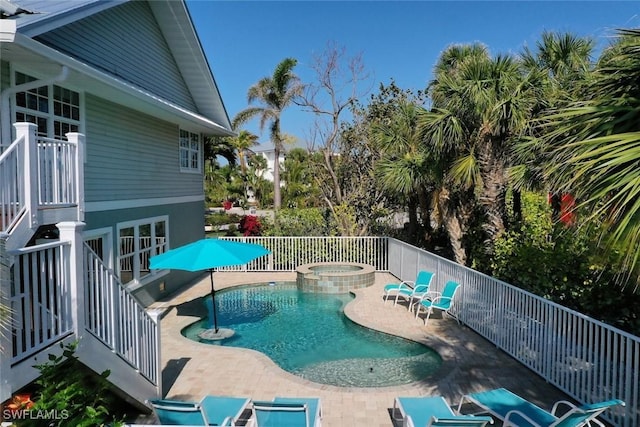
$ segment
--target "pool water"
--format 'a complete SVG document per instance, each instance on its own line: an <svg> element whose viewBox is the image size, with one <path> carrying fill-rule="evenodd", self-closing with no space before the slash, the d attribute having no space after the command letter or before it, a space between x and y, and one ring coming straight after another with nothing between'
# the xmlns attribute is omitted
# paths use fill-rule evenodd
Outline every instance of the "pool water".
<svg viewBox="0 0 640 427"><path fill-rule="evenodd" d="M405 384L426 378L438 369L442 359L433 349L405 339L374 331L356 324L343 315L343 306L353 298L348 294L319 294L299 292L294 283L282 283L275 285L252 285L216 292L218 327L232 328L235 332L233 337L220 341L206 341L198 337L199 332L212 327L212 321L206 317L184 329L183 334L190 339L215 345L250 348L264 353L283 369L311 381L338 386L365 387L377 387ZM210 305L210 297L204 300Z"/></svg>

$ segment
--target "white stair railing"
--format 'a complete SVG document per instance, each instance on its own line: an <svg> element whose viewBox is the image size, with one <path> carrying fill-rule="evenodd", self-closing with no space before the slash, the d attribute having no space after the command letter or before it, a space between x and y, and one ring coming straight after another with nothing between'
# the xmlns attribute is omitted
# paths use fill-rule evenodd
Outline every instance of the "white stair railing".
<svg viewBox="0 0 640 427"><path fill-rule="evenodd" d="M21 159L22 157L21 152L24 152L25 138L22 136L0 155L0 231L8 231L21 216L25 212L24 189L24 173L22 169Z"/></svg>
<svg viewBox="0 0 640 427"><path fill-rule="evenodd" d="M73 325L71 313L71 306L69 272L69 264L65 261L69 256L70 242L53 242L14 251L13 279L11 286L12 333L13 339L12 363L16 363L48 347L52 344L73 333Z"/></svg>
<svg viewBox="0 0 640 427"><path fill-rule="evenodd" d="M33 214L37 211L37 200L32 190L36 184L35 149L36 145L35 136L35 125L28 123L15 123L17 139L0 154L0 230L9 234L21 218L26 215L32 220L29 226L35 225Z"/></svg>
<svg viewBox="0 0 640 427"><path fill-rule="evenodd" d="M84 135L76 133L67 133L68 141L46 138L36 138L36 125L29 123L15 123L17 138L0 156L0 231L10 233L18 221L25 215L29 218L29 228L35 228L38 224L38 208L78 207L78 212L72 220L83 220L84 212L83 183Z"/></svg>
<svg viewBox="0 0 640 427"><path fill-rule="evenodd" d="M143 306L127 291L112 270L107 267L93 250L85 242L84 246L85 278L85 328L97 338L154 384L159 384L159 327L157 319L147 313Z"/></svg>

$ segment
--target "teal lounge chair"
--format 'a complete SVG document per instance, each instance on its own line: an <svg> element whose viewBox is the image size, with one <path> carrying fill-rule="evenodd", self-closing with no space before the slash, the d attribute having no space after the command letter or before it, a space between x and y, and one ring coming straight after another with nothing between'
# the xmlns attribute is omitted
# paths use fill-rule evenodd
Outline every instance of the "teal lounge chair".
<svg viewBox="0 0 640 427"><path fill-rule="evenodd" d="M199 402L189 402L165 399L158 399L149 401L161 424L166 425L189 425L194 426L198 425L229 426L234 426L243 412L248 407L250 400L247 398L243 398L219 396L206 396Z"/></svg>
<svg viewBox="0 0 640 427"><path fill-rule="evenodd" d="M485 416L456 415L443 398L439 396L433 397L399 397L394 400L394 404L392 416L394 420L398 418L396 414L399 412L403 421L402 425L408 427L421 427L425 426L430 427L483 427L489 424L493 424L493 418Z"/></svg>
<svg viewBox="0 0 640 427"><path fill-rule="evenodd" d="M429 287L433 278L434 273L426 271L420 271L417 275L415 282L411 281L403 281L399 283L387 284L384 288L384 301L386 302L390 296L395 296L394 306L396 305L399 297L402 297L408 301L410 310L413 300L421 298L429 292Z"/></svg>
<svg viewBox="0 0 640 427"><path fill-rule="evenodd" d="M427 315L425 319L425 325L426 325L434 309L439 310L455 318L458 323L460 322L456 315L451 312L453 305L455 295L460 286L457 282L449 281L445 285L442 293L431 292L416 303L415 316L417 319L422 307L427 311Z"/></svg>
<svg viewBox="0 0 640 427"><path fill-rule="evenodd" d="M319 398L289 398L277 397L272 401L253 401L253 408L252 427L321 427L321 406Z"/></svg>
<svg viewBox="0 0 640 427"><path fill-rule="evenodd" d="M554 404L551 413L504 388L493 390L476 393L463 396L458 407L459 412L464 402L470 402L480 407L485 411L504 421L502 426L529 427L582 427L591 425L591 422L604 427L604 424L596 419L604 411L614 406L625 405L623 401L615 399L598 403L579 406L567 401L559 401ZM566 406L570 409L559 417L557 413L561 405Z"/></svg>

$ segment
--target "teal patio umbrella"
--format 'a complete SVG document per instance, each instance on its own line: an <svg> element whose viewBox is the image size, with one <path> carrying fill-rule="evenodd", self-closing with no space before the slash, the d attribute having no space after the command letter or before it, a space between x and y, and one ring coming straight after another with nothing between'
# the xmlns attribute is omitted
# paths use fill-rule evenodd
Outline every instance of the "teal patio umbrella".
<svg viewBox="0 0 640 427"><path fill-rule="evenodd" d="M271 252L261 245L213 238L206 238L168 251L164 253L150 258L150 269L174 269L194 272L199 271L209 271L211 280L211 290L214 326L214 334L209 336L214 340L219 331L217 323L217 318L215 300L215 291L213 275L216 268L243 265Z"/></svg>

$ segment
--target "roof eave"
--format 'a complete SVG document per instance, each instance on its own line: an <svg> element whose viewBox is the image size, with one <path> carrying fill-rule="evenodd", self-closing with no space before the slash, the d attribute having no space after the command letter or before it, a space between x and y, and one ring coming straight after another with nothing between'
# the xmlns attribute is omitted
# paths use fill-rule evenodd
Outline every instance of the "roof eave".
<svg viewBox="0 0 640 427"><path fill-rule="evenodd" d="M66 66L71 70L89 78L97 84L107 86L112 91L105 91L106 96L100 95L108 99L112 94L112 100L119 103L123 103L122 94L137 100L139 105L148 106L148 110L142 109L146 113L154 115L154 112L164 112L169 114L164 119L175 115L177 123L185 121L199 127L201 132L225 136L234 136L235 134L229 126L225 126L210 119L173 103L132 84L116 78L73 58L19 33L15 38L14 43L49 60L62 66Z"/></svg>
<svg viewBox="0 0 640 427"><path fill-rule="evenodd" d="M95 1L72 7L65 11L49 15L44 13L40 19L32 19L21 25L18 19L18 27L20 33L30 37L35 37L81 19L130 1L131 0L115 0L105 1L95 0ZM68 3L73 6L73 1Z"/></svg>

